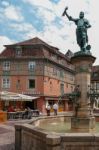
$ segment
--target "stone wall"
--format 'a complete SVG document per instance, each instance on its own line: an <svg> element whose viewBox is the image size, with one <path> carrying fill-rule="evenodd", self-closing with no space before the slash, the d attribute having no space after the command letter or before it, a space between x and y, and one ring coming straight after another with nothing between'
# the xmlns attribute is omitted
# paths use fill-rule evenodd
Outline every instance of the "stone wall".
<svg viewBox="0 0 99 150"><path fill-rule="evenodd" d="M99 148L99 142L98 144L99 140L99 135L92 134L88 133L72 133L70 134L65 134L65 135L61 137L62 146L61 149L64 150L98 150Z"/></svg>
<svg viewBox="0 0 99 150"><path fill-rule="evenodd" d="M25 125L16 125L15 128L16 129L15 134L15 150L80 150L99 150L99 134L98 134L92 133L94 134L88 133L54 133L50 133L42 129L38 129L32 125L28 124L23 124Z"/></svg>

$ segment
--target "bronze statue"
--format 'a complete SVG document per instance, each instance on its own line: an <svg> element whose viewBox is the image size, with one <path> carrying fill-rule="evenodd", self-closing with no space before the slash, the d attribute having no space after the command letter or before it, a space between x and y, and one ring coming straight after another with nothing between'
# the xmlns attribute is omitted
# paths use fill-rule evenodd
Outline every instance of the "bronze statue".
<svg viewBox="0 0 99 150"><path fill-rule="evenodd" d="M77 44L81 47L79 48L83 51L90 50L91 46L89 45L88 44L88 40L87 29L91 27L91 26L88 21L88 20L84 18L84 12L80 12L79 16L80 17L76 19L74 18L73 18L67 14L68 7L66 7L62 15L63 16L65 16L66 15L69 20L69 21L73 21L77 26L76 32Z"/></svg>

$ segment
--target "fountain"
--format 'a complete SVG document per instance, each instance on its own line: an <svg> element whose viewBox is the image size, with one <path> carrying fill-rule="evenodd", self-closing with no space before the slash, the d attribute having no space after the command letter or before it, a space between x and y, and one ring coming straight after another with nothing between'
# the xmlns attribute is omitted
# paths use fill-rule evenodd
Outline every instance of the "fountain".
<svg viewBox="0 0 99 150"><path fill-rule="evenodd" d="M71 59L72 64L75 66L75 88L73 92L72 93L64 94L73 101L74 110L73 112L73 116L71 116L71 129L70 133L68 132L54 132L52 128L50 132L48 130L41 127L41 125L47 124L46 125L46 126L50 125L50 120L53 125L57 124L57 122L63 122L67 120L70 122L70 116L69 118L65 116L57 116L43 117L39 118L32 122L32 124L17 125L15 126L16 130L15 135L15 146L16 150L31 150L29 149L36 150L80 150L78 149L85 150L98 150L99 148L99 134L93 131L95 131L95 118L93 114L93 107L94 99L95 95L99 95L96 93L91 93L90 90L91 82L90 84L91 68L95 60L95 57L91 54L90 50L91 46L88 43L87 29L91 27L89 23L85 18L84 20L84 13L80 11L80 15L78 19L75 19L68 15L67 12L68 9L67 6L63 13L63 17L65 14L69 20L74 22L77 26L76 33L77 38L77 42L80 47L80 51L76 52L72 58Z"/></svg>

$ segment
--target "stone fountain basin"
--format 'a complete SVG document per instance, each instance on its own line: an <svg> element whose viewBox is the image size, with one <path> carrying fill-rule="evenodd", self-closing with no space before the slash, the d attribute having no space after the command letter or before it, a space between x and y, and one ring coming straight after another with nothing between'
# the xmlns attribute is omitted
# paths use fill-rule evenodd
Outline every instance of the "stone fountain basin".
<svg viewBox="0 0 99 150"><path fill-rule="evenodd" d="M48 124L53 123L53 126L59 122L60 123L65 121L70 122L70 117L64 116L53 116L49 117L41 117L36 119L29 124L19 125L21 124L16 125L15 128L15 149L18 150L80 150L99 150L99 133L93 132L95 133L74 133L68 132L68 133L64 131L62 132L50 131L43 128L42 127L43 124L47 124L44 126L48 126ZM98 115L97 118L96 120L98 120Z"/></svg>
<svg viewBox="0 0 99 150"><path fill-rule="evenodd" d="M38 128L39 131L40 129L44 131L44 130L51 133L65 133L63 132L67 133L65 132L70 132L71 124L71 117L63 116L49 116L51 117L47 117L41 118L37 120L32 122L33 125Z"/></svg>

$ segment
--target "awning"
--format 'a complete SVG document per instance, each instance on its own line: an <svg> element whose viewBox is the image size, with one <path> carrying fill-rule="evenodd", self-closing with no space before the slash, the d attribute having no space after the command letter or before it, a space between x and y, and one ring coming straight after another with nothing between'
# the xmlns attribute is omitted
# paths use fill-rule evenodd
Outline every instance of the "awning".
<svg viewBox="0 0 99 150"><path fill-rule="evenodd" d="M0 91L0 99L4 101L6 100L11 101L31 101L36 99L40 97L35 97L21 94L17 93L10 92L6 91L2 91L1 93Z"/></svg>
<svg viewBox="0 0 99 150"><path fill-rule="evenodd" d="M54 100L58 101L56 100L60 101L65 100L69 100L65 98L55 97L46 97L45 100L46 100L56 101Z"/></svg>

